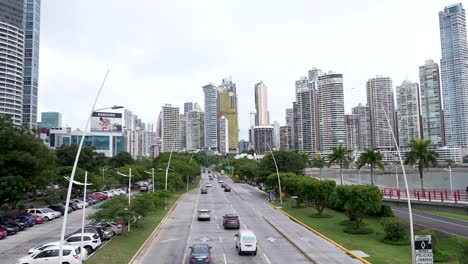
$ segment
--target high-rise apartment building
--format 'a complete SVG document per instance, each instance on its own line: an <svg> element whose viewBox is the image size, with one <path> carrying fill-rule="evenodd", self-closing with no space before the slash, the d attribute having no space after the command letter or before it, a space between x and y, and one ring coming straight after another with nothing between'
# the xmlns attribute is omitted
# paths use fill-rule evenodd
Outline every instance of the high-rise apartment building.
<svg viewBox="0 0 468 264"><path fill-rule="evenodd" d="M293 150L293 145L291 131L292 133L291 126L281 126L280 129L280 146L279 148L283 150Z"/></svg>
<svg viewBox="0 0 468 264"><path fill-rule="evenodd" d="M228 154L229 152L229 120L227 119L223 116L222 115L219 119L219 126L218 124L219 130L219 152L224 155Z"/></svg>
<svg viewBox="0 0 468 264"><path fill-rule="evenodd" d="M180 148L180 140L179 131L180 133L179 124L179 108L173 106L169 104L165 104L162 108L158 120L158 134L160 135L161 145L161 153L165 152L178 151Z"/></svg>
<svg viewBox="0 0 468 264"><path fill-rule="evenodd" d="M249 141L253 146L254 144L254 132L253 128L255 127L256 121L256 113L254 112L250 112L250 120L249 137Z"/></svg>
<svg viewBox="0 0 468 264"><path fill-rule="evenodd" d="M13 125L22 125L23 95L23 84L25 41L25 38L26 0L2 0L0 3L0 32L2 32L2 37L0 37L0 59L2 62L0 65L0 115L10 115Z"/></svg>
<svg viewBox="0 0 468 264"><path fill-rule="evenodd" d="M344 112L343 74L330 73L322 76L318 76L317 100L318 104L319 138L319 149L322 151L330 151L332 147L335 147L341 144L345 145L346 131Z"/></svg>
<svg viewBox="0 0 468 264"><path fill-rule="evenodd" d="M300 120L298 103L297 102L293 102L293 125L291 131L291 135L292 145L294 150L298 150L300 149L299 144L299 120ZM296 96L297 98L297 93Z"/></svg>
<svg viewBox="0 0 468 264"><path fill-rule="evenodd" d="M217 135L217 124L218 120L217 115L218 117L217 108L217 88L212 82L210 84L203 86L204 96L205 117L204 128L204 149L216 151L217 149L217 142L218 144Z"/></svg>
<svg viewBox="0 0 468 264"><path fill-rule="evenodd" d="M297 149L309 153L317 151L318 147L318 126L317 103L317 93L315 88L315 82L309 84L307 77L301 77L300 80L297 80L295 86L296 86L297 120L294 130L294 136L298 137L294 139L297 143Z"/></svg>
<svg viewBox="0 0 468 264"><path fill-rule="evenodd" d="M391 149L395 148L391 130L395 131L394 113L395 113L394 101L391 78L378 76L378 77L370 79L366 82L367 94L367 103L369 107L370 119L371 142L372 146L378 149ZM387 117L390 124L390 128L388 124Z"/></svg>
<svg viewBox="0 0 468 264"><path fill-rule="evenodd" d="M260 82L255 84L255 95L256 117L256 121L255 125L258 126L268 126L269 124L268 98L267 97L267 86L262 82Z"/></svg>
<svg viewBox="0 0 468 264"><path fill-rule="evenodd" d="M417 83L413 83L409 80L405 80L401 85L396 87L397 107L397 121L399 145L401 147L408 147L411 140L421 138L420 127L420 102L419 87Z"/></svg>
<svg viewBox="0 0 468 264"><path fill-rule="evenodd" d="M358 137L359 129L359 116L355 114L347 114L343 117L345 117L346 131L346 142L344 145L345 147L354 151L359 149L359 135Z"/></svg>
<svg viewBox="0 0 468 264"><path fill-rule="evenodd" d="M265 155L267 151L268 153L272 147L273 141L273 127L271 126L258 126L254 127L255 140L254 149L256 154L259 155Z"/></svg>
<svg viewBox="0 0 468 264"><path fill-rule="evenodd" d="M369 107L365 106L360 103L359 102L358 106L352 108L352 113L356 115L358 119L358 149L363 150L371 146L371 136L370 127L371 129L370 122L370 114Z"/></svg>
<svg viewBox="0 0 468 264"><path fill-rule="evenodd" d="M41 0L27 0L26 13L24 57L23 95L22 118L23 124L31 129L37 127L38 96L39 58L40 27Z"/></svg>
<svg viewBox="0 0 468 264"><path fill-rule="evenodd" d="M41 115L41 124L40 128L45 128L49 129L54 128L61 128L62 126L62 117L61 113L57 112L42 112Z"/></svg>
<svg viewBox="0 0 468 264"><path fill-rule="evenodd" d="M238 124L238 118L237 99L236 84L232 82L232 78L223 78L221 85L218 87L217 104L218 118L224 116L228 120L229 124L229 139L228 143L230 152L233 153L237 153L238 143L238 131L239 133ZM219 137L220 131L218 131L218 139Z"/></svg>
<svg viewBox="0 0 468 264"><path fill-rule="evenodd" d="M450 146L468 148L468 50L465 11L461 3L457 4L448 6L443 9L445 10L439 12L440 35L442 56L440 64L441 68L441 78L443 97L445 132L446 145Z"/></svg>
<svg viewBox="0 0 468 264"><path fill-rule="evenodd" d="M427 60L424 65L419 67L421 102L422 132L422 137L427 140L430 140L432 145L440 146L445 145L445 139L442 108L440 80L439 73L439 65L432 60Z"/></svg>
<svg viewBox="0 0 468 264"><path fill-rule="evenodd" d="M239 153L245 153L249 151L250 143L249 141L241 140L239 142Z"/></svg>
<svg viewBox="0 0 468 264"><path fill-rule="evenodd" d="M271 126L273 127L273 143L272 148L279 148L280 146L280 124L275 120Z"/></svg>
<svg viewBox="0 0 468 264"><path fill-rule="evenodd" d="M188 102L184 103L184 114L190 111L194 110L194 102Z"/></svg>
<svg viewBox="0 0 468 264"><path fill-rule="evenodd" d="M204 147L204 113L201 111L190 111L186 113L187 122L186 120L186 137L187 151L200 150Z"/></svg>
<svg viewBox="0 0 468 264"><path fill-rule="evenodd" d="M180 140L179 138L180 144L180 149L181 151L185 151L187 148L186 134L187 128L187 122L186 115L182 114L180 114L179 117L179 132Z"/></svg>

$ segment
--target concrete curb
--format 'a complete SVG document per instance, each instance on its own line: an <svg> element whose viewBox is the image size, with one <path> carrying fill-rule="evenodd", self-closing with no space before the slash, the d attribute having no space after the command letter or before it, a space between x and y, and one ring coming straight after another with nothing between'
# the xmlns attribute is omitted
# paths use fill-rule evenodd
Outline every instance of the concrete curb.
<svg viewBox="0 0 468 264"><path fill-rule="evenodd" d="M154 234L158 231L162 224L164 224L168 217L171 216L172 216L173 213L175 208L179 202L184 196L193 191L193 190L185 193L178 197L178 199L174 202L173 206L172 206L164 217L160 222L155 228L142 245L134 255L128 263L131 264L135 261L136 257L140 254L143 249L147 244L152 237L153 239Z"/></svg>
<svg viewBox="0 0 468 264"><path fill-rule="evenodd" d="M308 255L304 250L304 249L297 244L293 241L282 231L277 227L270 221L265 217L263 217L265 220L266 221L279 233L290 243L295 247L308 259L313 263L318 263Z"/></svg>
<svg viewBox="0 0 468 264"><path fill-rule="evenodd" d="M371 263L359 256L344 247L331 239L322 234L316 230L310 227L291 215L279 208L273 205L269 202L266 204L268 204L275 209L287 216L293 221L299 224L307 229L312 232L331 243L345 252L345 253L358 260L365 264L371 264Z"/></svg>

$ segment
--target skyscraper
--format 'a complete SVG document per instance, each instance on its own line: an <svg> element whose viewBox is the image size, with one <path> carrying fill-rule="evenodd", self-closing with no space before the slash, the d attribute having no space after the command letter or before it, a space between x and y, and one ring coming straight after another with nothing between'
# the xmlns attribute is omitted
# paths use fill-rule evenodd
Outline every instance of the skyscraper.
<svg viewBox="0 0 468 264"><path fill-rule="evenodd" d="M358 116L358 149L363 150L371 146L370 118L370 114L369 107L367 106L363 106L360 102L356 107L352 108L352 113Z"/></svg>
<svg viewBox="0 0 468 264"><path fill-rule="evenodd" d="M259 155L265 155L267 151L268 153L272 147L273 141L273 127L271 126L255 126L254 128L255 140L254 149L256 154Z"/></svg>
<svg viewBox="0 0 468 264"><path fill-rule="evenodd" d="M397 121L399 145L401 147L408 147L411 140L420 138L420 101L419 88L417 83L413 83L409 80L405 80L401 85L396 87L397 107Z"/></svg>
<svg viewBox="0 0 468 264"><path fill-rule="evenodd" d="M25 16L26 0L2 0L0 3L0 30L4 36L0 38L0 57L2 61L0 65L0 115L7 115L11 117L13 124L17 125L21 125L22 121L23 97L23 83L25 40L25 36L24 32L25 26Z"/></svg>
<svg viewBox="0 0 468 264"><path fill-rule="evenodd" d="M422 137L427 140L430 140L432 145L436 145L440 146L445 144L444 137L443 116L441 98L441 90L438 64L431 60L427 60L424 65L420 66L419 69L421 100L422 130Z"/></svg>
<svg viewBox="0 0 468 264"><path fill-rule="evenodd" d="M444 111L445 135L446 145L467 148L468 146L468 53L465 11L461 3L444 7L444 10L439 12L440 36L442 57L440 61Z"/></svg>
<svg viewBox="0 0 468 264"><path fill-rule="evenodd" d="M354 151L355 150L359 149L359 139L358 135L359 129L359 119L358 115L354 114L347 114L343 117L345 117L346 131L346 140L345 147Z"/></svg>
<svg viewBox="0 0 468 264"><path fill-rule="evenodd" d="M41 115L41 124L40 128L49 128L47 129L56 128L61 128L62 126L62 117L61 113L57 112L42 112Z"/></svg>
<svg viewBox="0 0 468 264"><path fill-rule="evenodd" d="M291 150L293 149L293 145L291 133L291 127L289 126L281 126L280 129L280 147L278 148L285 150Z"/></svg>
<svg viewBox="0 0 468 264"><path fill-rule="evenodd" d="M391 78L378 76L378 77L370 79L366 82L367 94L367 102L369 107L370 117L371 145L378 149L393 149L395 146L392 135L391 130L395 131L394 113L395 113L394 101ZM390 129L386 118L388 118L391 127Z"/></svg>
<svg viewBox="0 0 468 264"><path fill-rule="evenodd" d="M219 119L219 126L218 124L219 130L219 152L224 155L229 153L229 120L227 119L223 116L222 115Z"/></svg>
<svg viewBox="0 0 468 264"><path fill-rule="evenodd" d="M228 121L229 124L228 147L231 153L237 153L238 145L238 118L237 99L236 84L232 82L232 78L230 77L228 78L223 78L221 84L218 88L217 103L218 118L224 116ZM218 130L218 138L220 133Z"/></svg>
<svg viewBox="0 0 468 264"><path fill-rule="evenodd" d="M173 106L169 104L165 104L162 108L159 117L158 128L161 141L161 152L166 152L177 151L180 149L179 122L179 108Z"/></svg>
<svg viewBox="0 0 468 264"><path fill-rule="evenodd" d="M184 114L190 111L194 110L194 102L188 102L184 103Z"/></svg>
<svg viewBox="0 0 468 264"><path fill-rule="evenodd" d="M256 117L256 126L268 126L269 124L268 100L267 95L267 86L262 82L260 82L255 84L255 95Z"/></svg>
<svg viewBox="0 0 468 264"><path fill-rule="evenodd" d="M187 120L186 118L187 116L183 114L180 114L179 117L179 123L180 149L181 151L185 151L187 148L186 134L187 128Z"/></svg>
<svg viewBox="0 0 468 264"><path fill-rule="evenodd" d="M271 126L273 127L273 143L272 148L279 148L280 146L280 127L279 123L275 120Z"/></svg>
<svg viewBox="0 0 468 264"><path fill-rule="evenodd" d="M319 130L319 149L323 151L330 151L332 147L335 147L341 144L344 145L346 136L346 130L344 114L344 104L343 81L343 75L341 74L330 73L322 76L318 76L318 86L317 93Z"/></svg>
<svg viewBox="0 0 468 264"><path fill-rule="evenodd" d="M40 31L40 22L41 0L27 0L26 17L25 36L24 59L23 97L22 123L30 128L37 128L37 115L38 99L39 55Z"/></svg>
<svg viewBox="0 0 468 264"><path fill-rule="evenodd" d="M186 119L187 117L186 126L186 137L187 151L197 150L201 150L203 148L204 140L204 112L200 111L193 110L186 113Z"/></svg>
<svg viewBox="0 0 468 264"><path fill-rule="evenodd" d="M212 82L210 84L203 86L204 96L205 115L204 130L204 148L215 151L217 150L217 124L218 120L217 115L217 88Z"/></svg>
<svg viewBox="0 0 468 264"><path fill-rule="evenodd" d="M297 149L309 153L317 151L318 147L318 136L317 95L315 87L315 82L310 85L307 77L302 77L296 81L296 91L297 121L294 129L295 143L297 143Z"/></svg>

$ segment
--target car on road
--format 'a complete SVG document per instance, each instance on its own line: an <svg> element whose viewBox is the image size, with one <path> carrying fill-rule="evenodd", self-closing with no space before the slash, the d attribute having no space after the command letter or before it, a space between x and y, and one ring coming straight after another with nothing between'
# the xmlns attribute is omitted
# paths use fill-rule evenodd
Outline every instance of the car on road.
<svg viewBox="0 0 468 264"><path fill-rule="evenodd" d="M210 183L206 183L205 186L208 187L212 187L212 184Z"/></svg>
<svg viewBox="0 0 468 264"><path fill-rule="evenodd" d="M7 231L7 235L13 235L17 233L18 231L19 233L19 227L11 225L5 224L0 224L0 229L3 229Z"/></svg>
<svg viewBox="0 0 468 264"><path fill-rule="evenodd" d="M24 222L18 221L12 219L7 217L2 217L4 218L0 218L0 224L3 224L15 226L19 228L19 231L21 231L28 227Z"/></svg>
<svg viewBox="0 0 468 264"><path fill-rule="evenodd" d="M57 263L59 258L59 246L50 246L39 252L35 254L28 255L17 260L16 264L32 264ZM86 251L83 251L80 259L80 246L74 245L63 245L63 250L62 263L75 264L79 264L82 262L81 259L85 259L88 255Z"/></svg>
<svg viewBox="0 0 468 264"><path fill-rule="evenodd" d="M48 212L42 208L31 208L26 210L25 213L29 213L38 215L42 217L45 222L46 220L46 222L55 218L54 214L50 212Z"/></svg>
<svg viewBox="0 0 468 264"><path fill-rule="evenodd" d="M218 180L218 183L224 183L224 181L222 180Z"/></svg>
<svg viewBox="0 0 468 264"><path fill-rule="evenodd" d="M222 184L221 182L221 187L224 188L228 185L227 184L223 182Z"/></svg>
<svg viewBox="0 0 468 264"><path fill-rule="evenodd" d="M237 250L238 248L238 254L241 255L245 253L251 253L255 255L257 254L257 240L255 235L251 230L243 229L238 232L235 236L235 244Z"/></svg>
<svg viewBox="0 0 468 264"><path fill-rule="evenodd" d="M199 210L198 211L198 221L200 221L205 220L210 221L210 213L211 211L207 209L201 209Z"/></svg>
<svg viewBox="0 0 468 264"><path fill-rule="evenodd" d="M205 244L195 244L190 247L191 250L190 255L190 264L197 264L201 263L206 264L211 264L211 248L209 245Z"/></svg>
<svg viewBox="0 0 468 264"><path fill-rule="evenodd" d="M95 251L95 250L101 246L101 240L98 234L94 233L83 233L83 246L88 252L88 254L90 254ZM80 246L82 233L77 233L72 235L65 239L65 240L68 244ZM86 231L86 226L85 229Z"/></svg>
<svg viewBox="0 0 468 264"><path fill-rule="evenodd" d="M201 194L207 194L208 192L209 191L205 188L201 188Z"/></svg>
<svg viewBox="0 0 468 264"><path fill-rule="evenodd" d="M224 191L227 192L231 192L231 187L226 185L224 188Z"/></svg>
<svg viewBox="0 0 468 264"><path fill-rule="evenodd" d="M2 239L6 237L7 237L8 233L7 235L7 230L0 228L0 239Z"/></svg>
<svg viewBox="0 0 468 264"><path fill-rule="evenodd" d="M223 216L223 225L224 229L232 228L237 229L241 228L240 227L240 223L239 216L235 214L227 214Z"/></svg>
<svg viewBox="0 0 468 264"><path fill-rule="evenodd" d="M54 216L54 218L60 218L62 215L63 214L59 211L54 210L50 208L42 208L42 210L46 211L44 212L49 212L53 214Z"/></svg>

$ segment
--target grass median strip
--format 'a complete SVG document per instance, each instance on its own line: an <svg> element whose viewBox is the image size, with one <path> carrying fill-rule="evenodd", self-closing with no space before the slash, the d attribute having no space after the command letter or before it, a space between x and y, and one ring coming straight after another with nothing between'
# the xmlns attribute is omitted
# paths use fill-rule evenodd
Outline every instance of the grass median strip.
<svg viewBox="0 0 468 264"><path fill-rule="evenodd" d="M453 213L447 212L443 212L428 210L424 210L424 212L425 212L437 215L451 218L461 220L468 221L468 215L464 214Z"/></svg>

